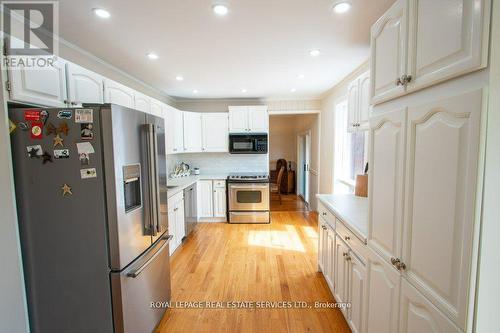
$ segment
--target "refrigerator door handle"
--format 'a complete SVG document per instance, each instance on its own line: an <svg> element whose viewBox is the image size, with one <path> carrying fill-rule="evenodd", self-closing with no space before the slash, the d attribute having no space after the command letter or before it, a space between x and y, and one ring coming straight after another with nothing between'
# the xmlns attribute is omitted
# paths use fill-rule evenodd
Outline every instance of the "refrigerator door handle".
<svg viewBox="0 0 500 333"><path fill-rule="evenodd" d="M147 134L147 160L148 170L149 174L147 178L148 179L149 197L149 224L148 228L152 236L156 236L157 234L158 213L157 208L157 183L156 152L155 141L156 133L154 124L146 124Z"/></svg>
<svg viewBox="0 0 500 333"><path fill-rule="evenodd" d="M153 179L155 187L154 199L155 207L155 213L156 225L152 225L155 229L154 235L161 233L160 216L160 185L159 174L158 151L158 142L156 126L157 125L153 124L153 154L153 160L155 172L153 175Z"/></svg>
<svg viewBox="0 0 500 333"><path fill-rule="evenodd" d="M144 269L155 260L156 257L160 254L173 238L173 235L168 235L161 239L165 242L164 243L151 258L148 259L143 265L136 269L128 273L127 272L127 277L135 278L139 276Z"/></svg>

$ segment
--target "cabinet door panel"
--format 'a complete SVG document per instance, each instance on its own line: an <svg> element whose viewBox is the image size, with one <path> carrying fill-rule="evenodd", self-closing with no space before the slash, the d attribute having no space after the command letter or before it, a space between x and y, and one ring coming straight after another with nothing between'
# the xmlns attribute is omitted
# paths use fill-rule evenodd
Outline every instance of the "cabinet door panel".
<svg viewBox="0 0 500 333"><path fill-rule="evenodd" d="M358 121L359 125L360 123L359 129L364 130L368 129L369 118L370 114L370 106L371 102L370 93L370 87L371 83L370 78L370 73L369 71L360 76L359 81L359 98Z"/></svg>
<svg viewBox="0 0 500 333"><path fill-rule="evenodd" d="M347 295L348 297L348 263L346 259L349 250L340 236L336 235L335 242L335 269L336 273L334 277L335 281L335 298L337 302L348 302ZM347 319L347 308L343 307L341 310Z"/></svg>
<svg viewBox="0 0 500 333"><path fill-rule="evenodd" d="M406 265L407 278L414 285L453 320L460 328L465 329L467 311L471 256L475 217L474 216L481 106L482 108L482 90L477 90L454 97L440 100L424 105L408 109L408 132L405 210L405 220L403 244L403 260Z"/></svg>
<svg viewBox="0 0 500 333"><path fill-rule="evenodd" d="M226 217L226 191L225 187L214 187L213 192L214 192L213 209L213 216L222 218Z"/></svg>
<svg viewBox="0 0 500 333"><path fill-rule="evenodd" d="M369 260L368 261L368 287L367 322L366 327L368 333L378 333L382 332L391 333L398 333L398 328L399 306L400 284L400 273L372 251L368 251Z"/></svg>
<svg viewBox="0 0 500 333"><path fill-rule="evenodd" d="M174 152L180 152L184 150L184 134L183 113L181 111L174 109L173 115L174 137L174 143L173 147Z"/></svg>
<svg viewBox="0 0 500 333"><path fill-rule="evenodd" d="M197 189L198 216L203 218L204 217L213 217L213 190L212 181L208 180L200 180L197 184L198 188Z"/></svg>
<svg viewBox="0 0 500 333"><path fill-rule="evenodd" d="M230 132L235 133L241 133L248 132L249 128L248 107L242 106L229 106L229 128Z"/></svg>
<svg viewBox="0 0 500 333"><path fill-rule="evenodd" d="M162 103L156 100L152 99L150 99L150 110L149 112L153 115L160 117L164 117Z"/></svg>
<svg viewBox="0 0 500 333"><path fill-rule="evenodd" d="M335 271L334 267L335 255L334 257L335 249L335 233L333 229L327 225L326 234L326 249L325 260L326 264L325 271L326 271L324 275L331 289L334 290L334 271Z"/></svg>
<svg viewBox="0 0 500 333"><path fill-rule="evenodd" d="M376 251L389 263L392 257L400 258L401 254L401 242L403 218L403 196L404 174L406 110L398 110L371 119L370 140L370 174L369 181L370 201L368 231L368 245Z"/></svg>
<svg viewBox="0 0 500 333"><path fill-rule="evenodd" d="M103 103L104 99L104 79L103 77L80 66L68 62L67 67L68 89L68 98L72 106L80 106L84 103Z"/></svg>
<svg viewBox="0 0 500 333"><path fill-rule="evenodd" d="M143 112L150 113L150 98L147 96L143 94L136 92L135 91L134 96L135 105L134 107L135 109Z"/></svg>
<svg viewBox="0 0 500 333"><path fill-rule="evenodd" d="M457 327L416 289L403 278L401 289L401 301L400 305L401 309L400 322L400 328L399 332L404 333L418 333L422 332L431 333L459 333L462 331Z"/></svg>
<svg viewBox="0 0 500 333"><path fill-rule="evenodd" d="M185 218L184 203L184 199L183 199L177 203L176 208L176 217L175 221L176 223L177 239L179 244L181 244L183 239L185 236Z"/></svg>
<svg viewBox="0 0 500 333"><path fill-rule="evenodd" d="M173 235L174 236L170 244L169 251L171 256L177 248L178 244L176 239L177 235L176 226L176 217L175 206L173 207L169 207L168 216L169 230L169 234Z"/></svg>
<svg viewBox="0 0 500 333"><path fill-rule="evenodd" d="M489 18L489 14L485 10L485 0L412 0L410 12L409 66L413 79L407 89L416 90L486 66L487 60L488 38L483 38L484 28Z"/></svg>
<svg viewBox="0 0 500 333"><path fill-rule="evenodd" d="M373 26L371 30L371 87L372 103L377 103L403 94L405 91L404 87L396 84L396 80L402 76L406 71L407 37L407 28L408 24L407 15L407 0L398 0Z"/></svg>
<svg viewBox="0 0 500 333"><path fill-rule="evenodd" d="M353 332L356 333L364 332L365 319L364 316L364 305L366 297L366 266L350 251L349 274L349 301L351 304L349 318L349 324Z"/></svg>
<svg viewBox="0 0 500 333"><path fill-rule="evenodd" d="M356 130L356 125L358 121L359 99L359 80L357 79L351 83L348 87L347 108L348 106L348 126L347 128L348 132L352 132Z"/></svg>
<svg viewBox="0 0 500 333"><path fill-rule="evenodd" d="M9 70L9 78L11 86L10 99L15 101L28 103L51 107L66 107L67 94L66 83L66 61L59 59L53 62L53 66L50 68L37 70L33 69L25 69L21 66L15 69Z"/></svg>
<svg viewBox="0 0 500 333"><path fill-rule="evenodd" d="M192 112L183 112L184 122L183 121L184 135L184 152L202 152L202 137L201 133L202 127L201 114Z"/></svg>
<svg viewBox="0 0 500 333"><path fill-rule="evenodd" d="M249 131L255 133L267 133L269 130L269 117L268 113L267 106L253 106L249 108L249 112L248 116L249 122Z"/></svg>
<svg viewBox="0 0 500 333"><path fill-rule="evenodd" d="M228 152L228 113L213 113L211 114L202 114L202 121L203 151L210 152Z"/></svg>
<svg viewBox="0 0 500 333"><path fill-rule="evenodd" d="M111 80L105 79L105 103L111 103L115 104L134 109L135 108L134 91L131 89L118 83Z"/></svg>
<svg viewBox="0 0 500 333"><path fill-rule="evenodd" d="M326 276L325 265L325 260L324 258L326 254L325 236L326 232L326 223L320 216L318 223L318 232L319 236L318 243L318 264L324 276Z"/></svg>

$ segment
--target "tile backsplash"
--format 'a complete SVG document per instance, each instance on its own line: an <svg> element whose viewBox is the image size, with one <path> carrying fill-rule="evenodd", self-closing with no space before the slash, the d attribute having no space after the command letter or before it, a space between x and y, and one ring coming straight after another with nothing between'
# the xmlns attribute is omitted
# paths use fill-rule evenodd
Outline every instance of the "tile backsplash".
<svg viewBox="0 0 500 333"><path fill-rule="evenodd" d="M251 155L243 154L215 153L190 153L184 154L167 155L167 166L169 174L173 171L175 167L178 163L183 162L189 165L191 169L199 168L201 174L223 174L235 172L269 172L269 155L265 154L255 154Z"/></svg>

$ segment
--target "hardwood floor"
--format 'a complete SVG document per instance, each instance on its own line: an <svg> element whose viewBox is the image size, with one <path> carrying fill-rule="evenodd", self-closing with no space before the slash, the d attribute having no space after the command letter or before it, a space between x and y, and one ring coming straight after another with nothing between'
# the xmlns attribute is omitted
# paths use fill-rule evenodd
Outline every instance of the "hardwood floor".
<svg viewBox="0 0 500 333"><path fill-rule="evenodd" d="M286 195L282 195L282 201L280 205L279 200L271 200L271 211L307 211L309 210L305 202L298 196L294 194L290 194Z"/></svg>
<svg viewBox="0 0 500 333"><path fill-rule="evenodd" d="M264 225L249 224L243 225L232 225L224 223L200 223L192 235L174 254L171 260L172 280L172 305L176 307L176 302L279 302L307 302L307 308L219 308L202 308L198 309L172 308L168 310L158 328L157 333L185 332L257 332L261 333L274 332L351 332L340 311L334 308L314 308L314 302L333 302L333 298L321 273L317 273L317 214L312 212L272 212L272 224ZM226 306L226 303L220 303L212 306ZM256 307L258 303L251 303Z"/></svg>

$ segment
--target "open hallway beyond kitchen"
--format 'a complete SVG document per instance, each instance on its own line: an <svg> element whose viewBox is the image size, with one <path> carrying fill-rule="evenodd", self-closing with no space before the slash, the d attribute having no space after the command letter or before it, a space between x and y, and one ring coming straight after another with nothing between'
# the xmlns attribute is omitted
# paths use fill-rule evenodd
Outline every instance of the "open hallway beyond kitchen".
<svg viewBox="0 0 500 333"><path fill-rule="evenodd" d="M225 223L202 223L175 253L171 260L172 278L172 309L167 311L156 333L175 332L310 332L351 332L339 309L333 308L315 308L315 302L320 302L323 306L332 305L334 301L323 275L318 272L317 261L317 213L309 212L282 211L272 213L272 224L247 224L233 225ZM188 309L181 302L220 302L225 308L211 309L206 307L198 309ZM271 307L279 305L279 302L290 302L294 304L304 304L295 302L307 302L307 308L280 309ZM254 305L269 301L269 307L244 309L243 301ZM228 308L226 302L242 302L241 307L237 309L230 308L238 304L231 304Z"/></svg>

